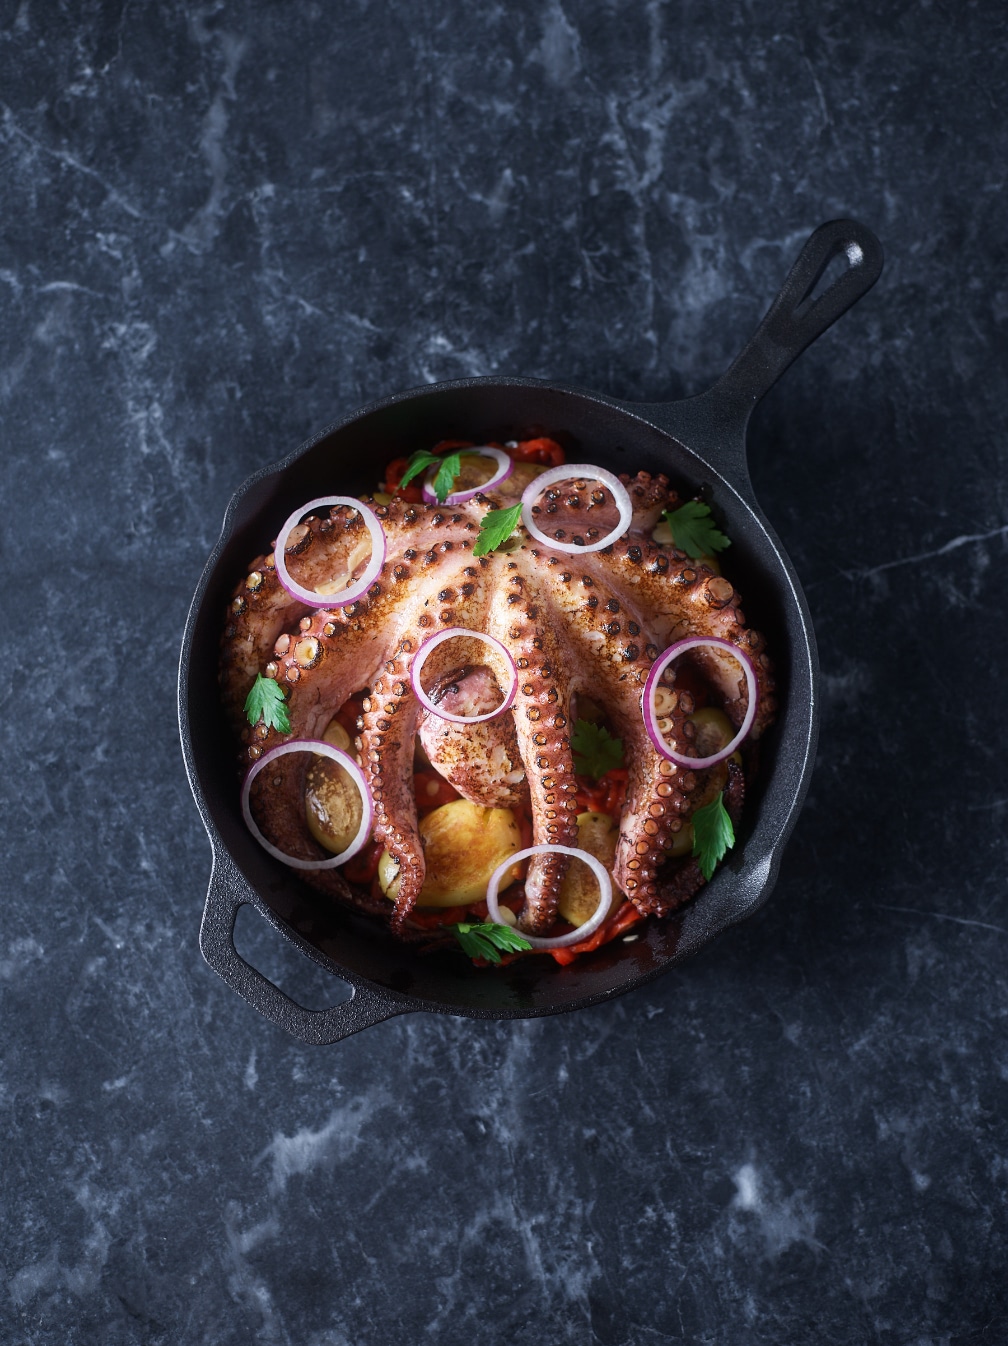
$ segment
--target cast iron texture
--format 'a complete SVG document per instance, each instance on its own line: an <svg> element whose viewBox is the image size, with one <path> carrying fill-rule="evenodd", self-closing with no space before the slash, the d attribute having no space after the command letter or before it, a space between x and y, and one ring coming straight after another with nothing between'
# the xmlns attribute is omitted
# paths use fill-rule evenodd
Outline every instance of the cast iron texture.
<svg viewBox="0 0 1008 1346"><path fill-rule="evenodd" d="M843 219L823 225L811 235L761 325L726 374L707 393L675 403L635 404L529 379L470 379L438 384L392 396L319 433L286 459L249 477L230 502L221 535L197 588L182 641L179 687L180 733L189 780L213 847L213 862L200 939L203 955L227 983L264 1015L306 1042L330 1043L396 1014L424 1010L484 1018L531 1017L577 1009L611 998L649 981L752 912L770 895L783 850L807 790L819 730L818 662L807 604L791 564L754 498L746 463L745 432L752 409L798 355L873 285L882 270L882 247L869 229ZM508 440L537 432L555 435L571 449L571 461L593 461L612 470L664 472L690 495L702 488L732 539L730 574L738 581L748 621L764 633L778 674L780 718L762 742L759 778L749 793L738 844L691 905L670 919L646 922L637 941L613 943L563 969L547 957L523 958L502 969L476 969L454 950L425 955L398 942L364 916L331 904L257 846L241 819L231 746L218 701L217 651L227 602L246 565L298 504L322 494L370 494L385 462L445 438ZM233 936L237 913L248 902L301 950L351 986L352 997L320 1013L297 1005L236 953ZM817 284L836 257L847 264L818 295Z"/></svg>

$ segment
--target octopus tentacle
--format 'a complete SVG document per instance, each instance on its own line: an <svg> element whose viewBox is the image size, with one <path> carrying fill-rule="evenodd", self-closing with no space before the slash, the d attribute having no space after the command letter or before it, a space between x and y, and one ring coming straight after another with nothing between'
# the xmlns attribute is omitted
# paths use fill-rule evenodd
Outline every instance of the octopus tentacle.
<svg viewBox="0 0 1008 1346"><path fill-rule="evenodd" d="M621 474L620 479L627 488L633 511L629 532L650 532L660 519L663 510L673 508L678 504L678 495L670 487L668 478L663 474L652 477L650 473L643 471L632 477L628 474Z"/></svg>
<svg viewBox="0 0 1008 1346"><path fill-rule="evenodd" d="M418 829L416 802L412 787L415 742L423 710L411 685L412 666L426 635L459 624L459 607L479 624L482 597L478 583L479 568L473 567L463 538L457 549L443 538L439 547L429 547L422 557L414 557L421 573L414 580L411 603L401 611L395 624L395 648L388 651L382 671L372 680L362 713L360 735L356 742L376 810L374 837L383 844L400 867L393 920L397 929L418 901L427 868ZM444 646L431 661L435 672L439 661L451 659Z"/></svg>
<svg viewBox="0 0 1008 1346"><path fill-rule="evenodd" d="M400 867L394 919L397 926L415 905L425 878L425 862L418 829L416 803L412 787L414 745L421 707L410 686L409 670L415 647L410 638L404 638L396 655L388 661L363 704L360 736L355 740L375 808L374 839L382 843Z"/></svg>
<svg viewBox="0 0 1008 1346"><path fill-rule="evenodd" d="M295 621L310 610L306 606L292 599L277 578L272 554L255 557L245 579L237 586L229 603L229 619L223 633L220 648L219 675L222 703L233 733L239 735L245 726L244 703L251 685L269 657L275 641Z"/></svg>
<svg viewBox="0 0 1008 1346"><path fill-rule="evenodd" d="M518 686L513 715L517 745L525 770L532 809L533 844L577 846L575 782L570 737L570 687L559 673L570 665L570 654L556 625L546 621L541 598L518 559L506 560L507 581L490 613L491 629L509 648L518 671ZM533 934L548 929L555 917L560 888L568 866L567 857L555 853L532 857L525 883L525 904L519 916L519 927Z"/></svg>
<svg viewBox="0 0 1008 1346"><path fill-rule="evenodd" d="M616 883L643 914L658 913L660 906L658 875L667 858L667 850L674 834L682 828L684 815L689 811L696 788L696 773L682 771L675 764L659 755L648 741L633 743L630 756L631 775L620 825L614 868Z"/></svg>
<svg viewBox="0 0 1008 1346"><path fill-rule="evenodd" d="M611 583L614 571L621 588L635 608L646 613L655 638L647 650L651 660L672 643L692 635L715 636L738 646L753 662L759 694L756 719L749 734L755 741L776 715L775 683L763 636L745 625L740 596L730 581L670 548L623 538L614 543L604 575ZM725 711L736 724L742 724L747 702L736 693L726 702ZM584 558L598 574L595 556Z"/></svg>
<svg viewBox="0 0 1008 1346"><path fill-rule="evenodd" d="M229 605L229 619L221 639L219 673L223 706L236 736L245 728L244 702L252 683L268 662L277 640L315 610L289 594L277 576L273 552L255 558L245 579L236 587ZM359 513L338 505L322 516L310 515L292 530L285 547L285 558L297 558L297 577L306 587L322 585L359 563L353 559L369 536Z"/></svg>
<svg viewBox="0 0 1008 1346"><path fill-rule="evenodd" d="M514 808L529 804L528 787L519 751L512 714L504 713L492 719L471 724L453 723L427 712L422 718L419 737L430 763L467 800L482 807L497 808ZM474 694L467 687L479 677L478 670L466 670L461 682L468 714L482 714L500 704L498 685L494 680L491 691L485 687L486 678L481 680ZM454 689L447 689L442 702L450 709L455 709Z"/></svg>
<svg viewBox="0 0 1008 1346"><path fill-rule="evenodd" d="M618 887L643 911L649 911L657 900L656 878L672 834L681 827L681 816L688 811L697 784L695 773L685 772L657 753L647 733L640 711L640 698L657 651L641 612L626 597L618 598L614 587L586 571L580 574L562 570L555 593L563 608L566 629L591 651L592 681L584 689L605 707L622 740L629 775L627 793L621 817L614 872ZM687 711L672 692L666 693L663 714L670 720L669 741L682 741Z"/></svg>

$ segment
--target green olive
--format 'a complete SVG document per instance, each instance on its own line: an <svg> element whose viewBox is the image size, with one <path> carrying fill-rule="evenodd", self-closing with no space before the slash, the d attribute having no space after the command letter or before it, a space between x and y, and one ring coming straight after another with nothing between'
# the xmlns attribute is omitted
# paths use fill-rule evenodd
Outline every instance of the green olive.
<svg viewBox="0 0 1008 1346"><path fill-rule="evenodd" d="M400 865L386 849L380 857L377 871L379 883L382 891L388 898L395 901L398 895L400 879Z"/></svg>
<svg viewBox="0 0 1008 1346"><path fill-rule="evenodd" d="M305 804L307 825L314 838L328 851L338 855L348 848L360 828L363 815L363 802L357 785L349 774L336 762L327 758L317 758L308 770L305 789Z"/></svg>
<svg viewBox="0 0 1008 1346"><path fill-rule="evenodd" d="M339 721L334 717L327 726L322 736L322 740L346 752L351 752L351 741L347 732Z"/></svg>
<svg viewBox="0 0 1008 1346"><path fill-rule="evenodd" d="M696 733L690 747L690 756L707 757L715 755L724 749L735 736L736 730L725 713L714 707L707 707L695 712L688 718L695 727Z"/></svg>
<svg viewBox="0 0 1008 1346"><path fill-rule="evenodd" d="M572 925L581 926L596 912L599 902L599 885L596 877L586 864L576 860L571 863L562 883L558 900L558 913ZM577 816L578 837L576 845L601 861L610 872L613 868L619 832L618 826L609 815L585 811Z"/></svg>
<svg viewBox="0 0 1008 1346"><path fill-rule="evenodd" d="M693 827L687 820L678 832L673 833L670 843L665 852L671 857L677 858L691 853L693 842Z"/></svg>

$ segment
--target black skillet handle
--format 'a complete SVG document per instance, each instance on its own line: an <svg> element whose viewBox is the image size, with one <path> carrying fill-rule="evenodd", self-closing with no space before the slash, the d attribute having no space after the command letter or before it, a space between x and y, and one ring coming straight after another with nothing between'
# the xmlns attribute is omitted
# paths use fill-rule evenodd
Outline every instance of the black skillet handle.
<svg viewBox="0 0 1008 1346"><path fill-rule="evenodd" d="M648 406L649 417L722 470L736 485L749 487L745 457L745 434L751 411L799 355L872 287L881 273L884 257L880 242L867 227L853 220L835 220L818 227L807 241L759 327L724 376L703 394L678 402ZM818 295L815 288L834 259L843 258L846 267Z"/></svg>
<svg viewBox="0 0 1008 1346"><path fill-rule="evenodd" d="M243 877L226 852L215 847L213 866L200 933L200 948L205 959L227 984L270 1021L306 1043L317 1045L337 1042L361 1030L407 1011L408 1006L380 995L364 983L352 982L353 994L350 999L322 1011L309 1010L292 1000L261 973L239 956L234 944L234 927L240 907L251 902L251 893Z"/></svg>

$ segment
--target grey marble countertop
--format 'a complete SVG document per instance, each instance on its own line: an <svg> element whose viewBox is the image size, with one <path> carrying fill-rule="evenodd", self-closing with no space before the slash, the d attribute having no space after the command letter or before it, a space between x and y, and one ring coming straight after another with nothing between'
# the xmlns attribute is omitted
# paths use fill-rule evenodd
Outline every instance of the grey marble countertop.
<svg viewBox="0 0 1008 1346"><path fill-rule="evenodd" d="M1008 19L997 3L707 5L569 0L537 4L96 4L73 10L12 0L0 5L0 431L3 799L0 1104L0 1338L6 1343L600 1343L991 1343L1008 1341L1008 861L1005 668L1008 559L1008 238L1005 194ZM804 581L820 644L824 700L818 767L771 902L688 963L624 998L566 1017L498 1023L416 1014L385 1022L334 1047L306 1048L261 1018L204 965L196 943L211 853L183 772L174 705L178 652L188 604L232 493L248 474L354 408L400 389L474 373L531 375L652 401L704 389L741 348L812 227L838 215L864 220L885 244L883 280L788 372L754 415L748 446L754 486ZM261 922L242 920L242 950L305 1004L328 1004L333 983Z"/></svg>

